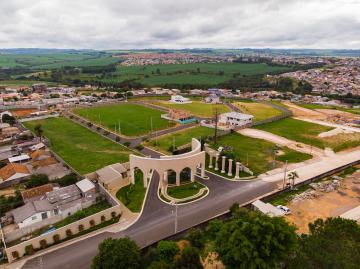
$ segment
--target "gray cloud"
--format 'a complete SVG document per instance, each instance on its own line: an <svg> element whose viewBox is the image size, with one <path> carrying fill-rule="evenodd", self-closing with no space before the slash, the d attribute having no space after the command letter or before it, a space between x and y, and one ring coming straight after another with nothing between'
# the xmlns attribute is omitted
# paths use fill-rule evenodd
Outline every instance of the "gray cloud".
<svg viewBox="0 0 360 269"><path fill-rule="evenodd" d="M159 0L54 0L16 0L6 1L0 0L0 48L23 47L91 48L100 49L125 48L173 48L194 47L238 48L246 47L303 48L360 48L360 18L358 14L360 7L359 1L349 0L314 0L310 1L288 0L186 0L179 1Z"/></svg>

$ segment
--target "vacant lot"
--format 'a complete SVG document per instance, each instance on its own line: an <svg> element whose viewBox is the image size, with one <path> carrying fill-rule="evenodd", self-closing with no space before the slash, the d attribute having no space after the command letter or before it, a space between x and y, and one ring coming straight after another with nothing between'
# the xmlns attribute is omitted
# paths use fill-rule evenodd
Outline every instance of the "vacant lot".
<svg viewBox="0 0 360 269"><path fill-rule="evenodd" d="M275 162L275 166L273 166L274 162L273 163L274 150L276 149L276 145L272 143L268 142L264 140L251 138L244 136L237 133L232 134L220 137L217 145L212 145L213 148L217 148L218 146L229 147L233 150L229 151L232 152L237 160L240 160L243 164L247 166L257 175L273 169L283 164L280 160L288 160L288 162L294 162L303 161L312 157L309 155L294 151L286 148L282 149L283 153L280 158L277 158L277 162Z"/></svg>
<svg viewBox="0 0 360 269"><path fill-rule="evenodd" d="M81 174L92 172L107 165L119 162L124 162L128 161L128 157L131 152L126 148L98 135L83 127L65 118L54 118L45 120L26 122L25 126L32 130L37 124L41 124L44 131L44 135L51 141L51 149L64 159L68 163Z"/></svg>
<svg viewBox="0 0 360 269"><path fill-rule="evenodd" d="M255 128L273 133L295 141L301 142L310 145L320 148L324 148L327 147L331 148L336 152L347 149L359 146L360 144L360 133L341 133L336 135L325 137L320 137L318 136L320 133L329 131L335 128L325 126L290 118L281 120L264 125L256 126Z"/></svg>
<svg viewBox="0 0 360 269"><path fill-rule="evenodd" d="M311 123L295 119L289 118L285 119L266 124L254 127L257 129L264 130L289 139L292 140L321 148L325 148L327 146L326 142L322 139L317 136L321 133L329 131L333 129L333 128Z"/></svg>
<svg viewBox="0 0 360 269"><path fill-rule="evenodd" d="M230 109L226 106L222 104L209 104L199 101L192 101L192 103L186 104L175 104L171 102L167 101L152 101L154 104L171 109L175 109L187 111L196 116L209 118L213 117L215 108L217 108L219 113L231 112L230 111Z"/></svg>
<svg viewBox="0 0 360 269"><path fill-rule="evenodd" d="M209 128L205 127L195 127L186 130L177 132L167 135L162 136L156 139L154 139L147 143L149 145L165 153L169 153L169 148L172 147L174 142L175 142L175 147L178 147L177 148L186 144L191 143L191 139L194 138L201 139L201 137L208 136L212 136L214 133L214 129Z"/></svg>
<svg viewBox="0 0 360 269"><path fill-rule="evenodd" d="M292 211L291 215L286 216L286 219L290 222L295 224L298 228L298 232L307 233L308 231L308 224L319 218L325 219L329 217L336 217L360 205L360 197L359 199L360 190L359 186L360 182L360 172L356 172L351 176L347 177L341 181L341 187L336 191L326 193L324 192L316 191L316 197L312 199L307 199L296 201L292 201L286 204Z"/></svg>
<svg viewBox="0 0 360 269"><path fill-rule="evenodd" d="M144 106L128 103L123 103L125 104L110 105L88 108L75 109L74 112L79 115L86 118L95 123L104 126L110 130L117 132L127 136L137 136L149 133L151 129L158 130L165 129L172 126L173 123L161 118L162 111L145 107ZM120 133L119 131L119 124L120 126Z"/></svg>
<svg viewBox="0 0 360 269"><path fill-rule="evenodd" d="M236 106L244 113L252 115L255 117L254 121L260 121L277 116L281 115L282 112L277 109L276 109L269 105L260 103L252 102L237 102L233 104Z"/></svg>

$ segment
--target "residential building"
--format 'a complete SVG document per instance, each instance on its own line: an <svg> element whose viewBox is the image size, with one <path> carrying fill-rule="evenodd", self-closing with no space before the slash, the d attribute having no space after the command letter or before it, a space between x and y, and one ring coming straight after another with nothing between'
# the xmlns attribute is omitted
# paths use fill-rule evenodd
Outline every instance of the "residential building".
<svg viewBox="0 0 360 269"><path fill-rule="evenodd" d="M226 113L220 114L219 121L218 121L220 126L221 125L229 127L244 127L251 126L253 121L254 116L237 112L230 112Z"/></svg>

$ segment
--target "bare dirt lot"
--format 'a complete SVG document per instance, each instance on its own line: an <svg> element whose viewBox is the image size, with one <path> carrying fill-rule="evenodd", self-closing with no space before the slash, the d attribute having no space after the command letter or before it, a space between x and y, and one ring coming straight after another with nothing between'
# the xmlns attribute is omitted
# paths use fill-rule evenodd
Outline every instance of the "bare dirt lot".
<svg viewBox="0 0 360 269"><path fill-rule="evenodd" d="M287 206L292 210L292 214L285 217L290 222L295 224L298 228L298 232L303 233L308 233L308 223L312 222L319 218L336 217L359 205L360 205L360 172L359 170L352 175L345 177L341 182L340 189L327 193L316 191L316 198L300 200L301 201L291 201Z"/></svg>

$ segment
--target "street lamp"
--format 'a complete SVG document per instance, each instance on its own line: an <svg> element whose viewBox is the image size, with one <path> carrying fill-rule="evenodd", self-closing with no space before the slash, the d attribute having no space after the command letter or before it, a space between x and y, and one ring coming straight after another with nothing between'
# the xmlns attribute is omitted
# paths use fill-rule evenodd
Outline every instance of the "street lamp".
<svg viewBox="0 0 360 269"><path fill-rule="evenodd" d="M178 228L178 205L175 200L172 200L171 205L175 206L175 218L174 222L175 226L174 228L174 232L176 235Z"/></svg>

